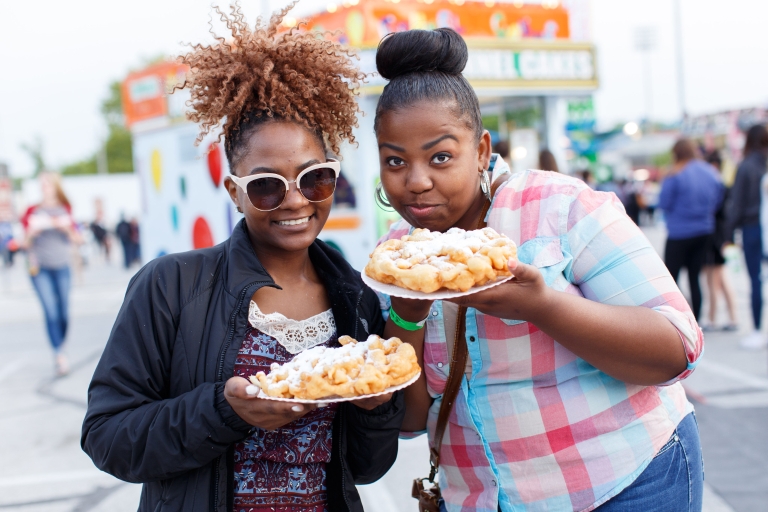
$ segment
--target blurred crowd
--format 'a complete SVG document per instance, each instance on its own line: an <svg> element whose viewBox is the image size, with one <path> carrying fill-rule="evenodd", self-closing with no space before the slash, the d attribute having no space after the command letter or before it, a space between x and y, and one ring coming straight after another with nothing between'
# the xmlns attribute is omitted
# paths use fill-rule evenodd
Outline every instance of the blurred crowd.
<svg viewBox="0 0 768 512"><path fill-rule="evenodd" d="M640 226L651 226L662 218L668 230L664 251L665 262L673 277L678 280L682 270L686 270L692 311L704 330L738 331L735 294L726 267L740 268L741 252L749 275L752 330L739 341L744 349L760 349L768 346L768 338L760 332L762 320L762 287L761 272L762 262L768 255L762 240L768 236L768 179L766 173L768 154L768 132L763 124L759 124L747 129L743 154L732 186L727 188L722 177L723 160L719 150L707 150L692 140L681 137L671 149L671 165L657 180L645 175L638 179L618 179L597 183L589 170L580 171L575 174L594 189L614 193L622 203L628 215ZM703 273L706 283L707 319L700 319L704 298L700 281ZM718 323L718 308L724 302L728 320Z"/></svg>
<svg viewBox="0 0 768 512"><path fill-rule="evenodd" d="M42 172L37 179L40 187L41 201L28 207L17 223L6 220L0 222L0 247L4 267L14 266L17 253L24 252L28 273L43 310L48 337L53 351L56 375L63 376L69 372L69 364L64 351L69 322L69 296L73 274L76 279L84 267L98 257L105 264L111 263L113 238L118 239L123 250L123 266L127 269L140 262L139 220L121 218L114 229L109 229L104 220L103 205L97 200L95 218L90 222L77 222L72 215L72 205L62 186L60 174L51 172Z"/></svg>

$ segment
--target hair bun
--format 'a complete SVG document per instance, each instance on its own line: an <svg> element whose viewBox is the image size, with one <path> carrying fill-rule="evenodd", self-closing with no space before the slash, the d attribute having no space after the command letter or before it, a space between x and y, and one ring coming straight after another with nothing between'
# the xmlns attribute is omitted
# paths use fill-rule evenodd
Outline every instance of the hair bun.
<svg viewBox="0 0 768 512"><path fill-rule="evenodd" d="M459 75L465 67L468 59L468 50L465 42L461 36L450 28L441 28L433 30L412 30L389 34L381 40L376 55L377 70L382 77L389 80L408 73L437 71L452 75Z"/></svg>

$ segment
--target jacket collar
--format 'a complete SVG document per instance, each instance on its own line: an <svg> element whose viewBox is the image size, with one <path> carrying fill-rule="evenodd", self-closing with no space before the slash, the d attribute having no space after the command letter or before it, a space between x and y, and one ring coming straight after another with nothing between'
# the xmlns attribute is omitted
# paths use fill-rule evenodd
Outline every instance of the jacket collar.
<svg viewBox="0 0 768 512"><path fill-rule="evenodd" d="M228 256L225 287L231 295L238 296L244 288L251 284L260 282L264 286L271 286L279 288L261 264L254 251L249 238L244 218L236 226L227 242L228 246L227 250Z"/></svg>
<svg viewBox="0 0 768 512"><path fill-rule="evenodd" d="M364 285L358 272L353 269L340 253L320 240L316 240L309 249L309 256L325 287L330 301L336 323L338 335L350 335L357 339L360 334L358 330L359 313L358 308L361 302L364 289Z"/></svg>
<svg viewBox="0 0 768 512"><path fill-rule="evenodd" d="M356 325L356 306L364 288L359 273L353 269L340 253L320 240L315 240L309 249L309 256L327 291L337 322L337 327L340 334L352 334ZM231 295L237 296L249 285L259 283L263 286L279 287L264 268L258 259L251 244L244 218L236 226L228 242L228 262L226 272L226 288Z"/></svg>

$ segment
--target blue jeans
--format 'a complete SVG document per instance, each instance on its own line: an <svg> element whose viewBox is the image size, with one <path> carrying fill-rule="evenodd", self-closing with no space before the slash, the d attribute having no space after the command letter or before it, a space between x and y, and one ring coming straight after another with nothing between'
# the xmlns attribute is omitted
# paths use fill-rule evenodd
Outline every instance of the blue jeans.
<svg viewBox="0 0 768 512"><path fill-rule="evenodd" d="M601 512L700 512L702 508L703 486L703 462L698 428L695 416L692 412L681 421L666 444L662 447L651 462L635 481L616 496L595 510ZM441 502L441 512L447 512L445 504Z"/></svg>
<svg viewBox="0 0 768 512"><path fill-rule="evenodd" d="M59 269L40 268L38 274L32 276L32 281L43 307L49 339L54 351L58 351L64 342L68 325L68 302L70 286L70 269L66 267Z"/></svg>
<svg viewBox="0 0 768 512"><path fill-rule="evenodd" d="M595 510L602 512L623 512L636 511L669 512L701 512L702 505L704 472L700 440L695 414L691 413L682 420L667 443L663 446L648 466L634 482L615 497Z"/></svg>
<svg viewBox="0 0 768 512"><path fill-rule="evenodd" d="M742 227L742 236L743 248L746 264L750 279L751 287L751 305L753 320L753 324L756 330L759 330L761 326L762 302L762 285L760 277L761 267L761 262L763 257L762 242L762 232L759 224L755 224Z"/></svg>

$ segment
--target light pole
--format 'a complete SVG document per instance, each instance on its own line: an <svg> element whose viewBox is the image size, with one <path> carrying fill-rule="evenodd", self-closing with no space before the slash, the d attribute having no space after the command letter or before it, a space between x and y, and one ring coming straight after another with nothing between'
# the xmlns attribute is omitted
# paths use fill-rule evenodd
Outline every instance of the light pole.
<svg viewBox="0 0 768 512"><path fill-rule="evenodd" d="M684 75L683 52L682 28L681 13L681 0L674 0L675 31L677 79L678 83L678 98L681 111L682 119L687 118L687 107L685 99L685 88Z"/></svg>
<svg viewBox="0 0 768 512"><path fill-rule="evenodd" d="M635 28L635 49L643 55L644 60L643 64L644 72L645 106L645 121L649 124L652 113L653 103L653 96L650 54L655 49L656 41L656 29L652 26L644 26Z"/></svg>

